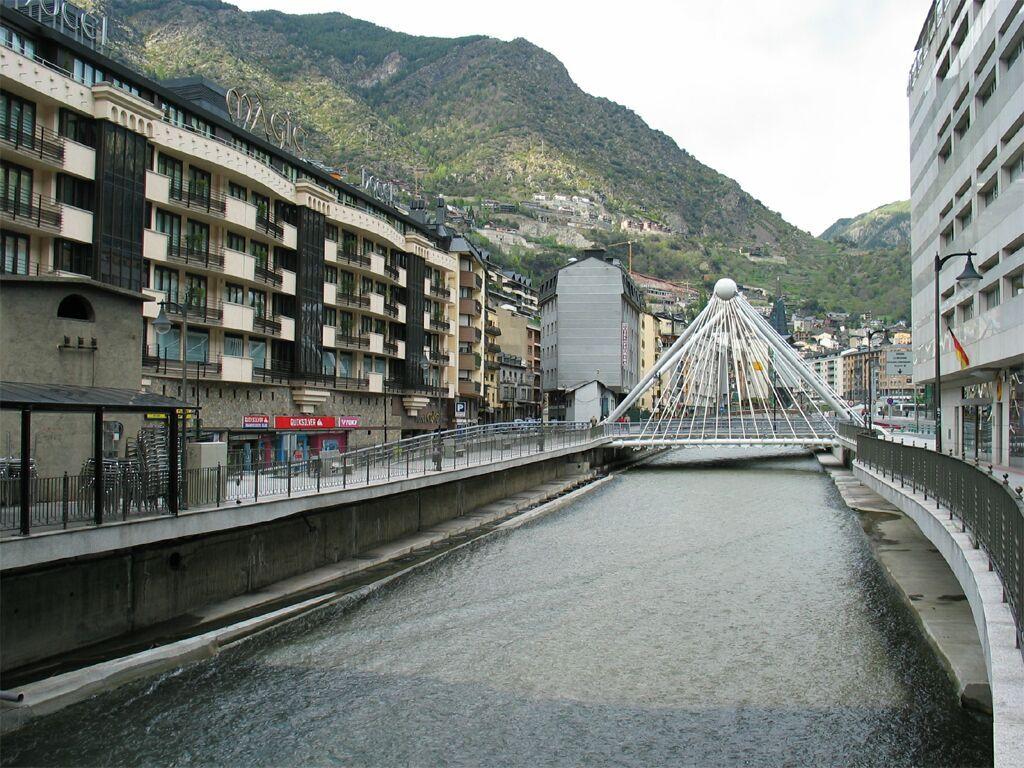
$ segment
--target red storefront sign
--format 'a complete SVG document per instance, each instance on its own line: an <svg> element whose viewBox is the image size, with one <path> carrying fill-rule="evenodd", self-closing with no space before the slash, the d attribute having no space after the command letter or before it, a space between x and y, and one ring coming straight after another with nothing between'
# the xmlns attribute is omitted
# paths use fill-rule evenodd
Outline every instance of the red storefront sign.
<svg viewBox="0 0 1024 768"><path fill-rule="evenodd" d="M253 414L243 415L243 429L270 429L270 417L267 415Z"/></svg>
<svg viewBox="0 0 1024 768"><path fill-rule="evenodd" d="M339 428L346 429L359 427L359 417L316 416L302 415L300 416L274 416L274 428L280 430L306 430L335 429Z"/></svg>

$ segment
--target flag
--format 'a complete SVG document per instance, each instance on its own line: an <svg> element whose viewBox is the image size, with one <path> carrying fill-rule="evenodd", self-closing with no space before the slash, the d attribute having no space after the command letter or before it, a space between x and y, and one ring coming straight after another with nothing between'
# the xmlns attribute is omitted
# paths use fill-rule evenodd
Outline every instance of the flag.
<svg viewBox="0 0 1024 768"><path fill-rule="evenodd" d="M752 366L755 371L762 371L764 370L762 365L759 361L755 360L754 359Z"/></svg>
<svg viewBox="0 0 1024 768"><path fill-rule="evenodd" d="M962 370L970 365L969 357L950 327L946 327L952 339L955 352L960 364Z"/></svg>

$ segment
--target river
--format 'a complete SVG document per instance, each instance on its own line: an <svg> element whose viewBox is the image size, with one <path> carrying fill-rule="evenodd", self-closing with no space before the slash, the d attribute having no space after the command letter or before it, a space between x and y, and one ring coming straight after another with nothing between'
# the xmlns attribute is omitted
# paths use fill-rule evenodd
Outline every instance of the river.
<svg viewBox="0 0 1024 768"><path fill-rule="evenodd" d="M733 452L675 451L619 476L563 509L515 530L496 532L403 575L354 607L321 610L175 673L129 685L38 720L2 740L3 765L468 766L842 765L851 766L991 765L991 724L959 708L955 691L872 556L858 522L812 457L798 456L749 462ZM705 463L718 455L731 461Z"/></svg>

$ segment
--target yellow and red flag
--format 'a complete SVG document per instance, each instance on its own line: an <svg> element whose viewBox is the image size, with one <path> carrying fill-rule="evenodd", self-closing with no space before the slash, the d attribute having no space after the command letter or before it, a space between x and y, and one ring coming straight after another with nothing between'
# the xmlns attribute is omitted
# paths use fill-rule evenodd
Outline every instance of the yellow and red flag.
<svg viewBox="0 0 1024 768"><path fill-rule="evenodd" d="M950 333L957 358L960 363L961 369L967 368L970 364L969 358L963 347L953 332L951 328L947 327L948 332Z"/></svg>

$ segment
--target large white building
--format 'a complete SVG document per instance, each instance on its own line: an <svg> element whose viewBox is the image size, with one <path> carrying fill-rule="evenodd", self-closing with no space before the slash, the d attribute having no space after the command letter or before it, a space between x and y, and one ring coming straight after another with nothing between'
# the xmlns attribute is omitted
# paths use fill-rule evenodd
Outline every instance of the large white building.
<svg viewBox="0 0 1024 768"><path fill-rule="evenodd" d="M982 279L966 289L955 282L966 263L962 256L949 260L939 274L940 303L943 448L1001 465L1024 466L1024 142L1024 16L1021 0L934 0L918 39L909 83L912 231L912 299L915 384L933 385L935 356L934 264L936 256L972 250ZM963 368L952 345L954 333L970 360Z"/></svg>

